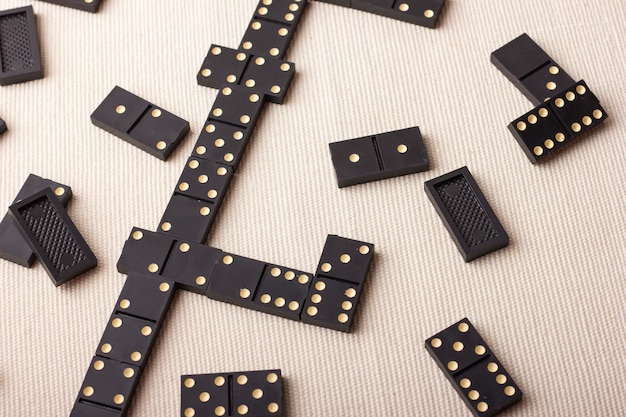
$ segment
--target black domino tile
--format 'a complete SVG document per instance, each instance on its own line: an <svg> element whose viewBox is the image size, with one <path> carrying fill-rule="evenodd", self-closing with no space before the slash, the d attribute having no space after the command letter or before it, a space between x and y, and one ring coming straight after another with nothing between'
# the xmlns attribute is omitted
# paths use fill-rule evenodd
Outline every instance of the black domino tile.
<svg viewBox="0 0 626 417"><path fill-rule="evenodd" d="M252 18L241 42L238 48L252 54L263 55L269 55L279 59L283 58L294 34L294 28L288 25Z"/></svg>
<svg viewBox="0 0 626 417"><path fill-rule="evenodd" d="M250 417L260 417L283 416L283 392L281 371L277 369L275 370L260 371L238 372L232 374L232 393L233 415L244 415Z"/></svg>
<svg viewBox="0 0 626 417"><path fill-rule="evenodd" d="M85 272L97 266L97 259L76 227L55 194L51 189L47 188L9 207L9 212L22 234L56 286L60 285Z"/></svg>
<svg viewBox="0 0 626 417"><path fill-rule="evenodd" d="M263 107L264 101L264 97L242 86L223 86L220 90L211 110L210 117L215 120L241 127L250 128L255 125Z"/></svg>
<svg viewBox="0 0 626 417"><path fill-rule="evenodd" d="M232 167L212 161L193 157L190 157L187 162L179 179L176 186L175 193L195 199L209 202L216 206L220 205L224 197L230 183L234 171Z"/></svg>
<svg viewBox="0 0 626 417"><path fill-rule="evenodd" d="M569 133L574 136L578 136L595 127L606 119L608 116L606 112L601 106L598 99L583 80L573 84L556 96L548 104Z"/></svg>
<svg viewBox="0 0 626 417"><path fill-rule="evenodd" d="M359 285L364 283L366 277L374 254L374 246L373 244L345 238L335 235L328 235L316 272L316 276L323 276L348 282Z"/></svg>
<svg viewBox="0 0 626 417"><path fill-rule="evenodd" d="M174 238L186 240L198 243L204 242L213 223L219 209L219 205L181 195L173 194L159 224L158 233L170 236Z"/></svg>
<svg viewBox="0 0 626 417"><path fill-rule="evenodd" d="M0 11L0 85L4 86L43 78L44 74L42 64L36 19L32 6L28 6L9 10Z"/></svg>
<svg viewBox="0 0 626 417"><path fill-rule="evenodd" d="M301 321L305 323L345 332L350 332L354 317L356 313L362 290L363 284L360 285L341 281L325 277L315 277L309 291L308 296L301 313Z"/></svg>
<svg viewBox="0 0 626 417"><path fill-rule="evenodd" d="M86 403L110 408L119 411L121 415L125 415L141 375L141 369L136 366L109 359L103 357L95 356L92 361L80 389L77 401L79 403Z"/></svg>
<svg viewBox="0 0 626 417"><path fill-rule="evenodd" d="M232 376L227 373L220 374L183 375L181 378L181 417L196 416L232 416L230 401L230 389Z"/></svg>
<svg viewBox="0 0 626 417"><path fill-rule="evenodd" d="M315 0L317 1L340 6L347 7L351 7L351 0Z"/></svg>
<svg viewBox="0 0 626 417"><path fill-rule="evenodd" d="M283 102L295 73L295 64L266 55L260 55L253 57L242 76L240 84L246 86L252 91L258 92L264 94L267 101L280 104Z"/></svg>
<svg viewBox="0 0 626 417"><path fill-rule="evenodd" d="M161 274L166 261L174 244L174 239L161 234L138 228L133 228L123 247L122 253L117 263L117 268L120 273L127 274L132 271L136 271L142 273L149 273L157 275Z"/></svg>
<svg viewBox="0 0 626 417"><path fill-rule="evenodd" d="M293 29L297 26L301 18L307 4L307 0L260 0L254 14L254 18L261 20L265 20L286 25L290 25Z"/></svg>
<svg viewBox="0 0 626 417"><path fill-rule="evenodd" d="M162 322L154 323L154 322L116 313L113 313L97 348L96 355L134 365L143 368L149 356L161 326Z"/></svg>
<svg viewBox="0 0 626 417"><path fill-rule="evenodd" d="M425 171L429 169L429 161L420 131L418 127L414 127L405 129L331 143L329 145L331 156L335 170L339 188Z"/></svg>
<svg viewBox="0 0 626 417"><path fill-rule="evenodd" d="M434 179L425 182L425 190L428 196L466 263L508 245L509 238L467 167L463 167L459 169Z"/></svg>
<svg viewBox="0 0 626 417"><path fill-rule="evenodd" d="M313 278L312 274L276 265L268 265L263 275L254 300L258 310L286 318L299 321L301 311L305 301Z"/></svg>
<svg viewBox="0 0 626 417"><path fill-rule="evenodd" d="M523 395L520 389L466 317L464 319L426 340L425 347L471 411L474 416L494 416L509 407L521 400Z"/></svg>
<svg viewBox="0 0 626 417"><path fill-rule="evenodd" d="M31 267L35 260L35 255L30 246L21 233L10 216L6 215L0 223L0 257L25 267ZM72 198L72 191L70 187L32 174L30 174L15 198L14 203L23 199L46 188L51 188L62 206L66 206Z"/></svg>
<svg viewBox="0 0 626 417"><path fill-rule="evenodd" d="M197 75L197 81L199 85L214 88L219 88L223 85L232 84L236 85L239 84L241 77L248 63L250 55L242 51L212 44Z"/></svg>
<svg viewBox="0 0 626 417"><path fill-rule="evenodd" d="M100 406L92 403L77 401L74 405L73 409L71 410L70 417L124 417L124 414L120 411L116 409Z"/></svg>
<svg viewBox="0 0 626 417"><path fill-rule="evenodd" d="M446 0L351 0L351 7L360 10L426 27L431 28L435 28Z"/></svg>
<svg viewBox="0 0 626 417"><path fill-rule="evenodd" d="M570 142L572 138L572 134L562 125L556 114L548 104L541 104L535 108L509 124L508 128L528 158L533 163L540 162Z"/></svg>
<svg viewBox="0 0 626 417"><path fill-rule="evenodd" d="M162 322L171 302L175 289L174 282L161 277L130 271L116 303L115 313L122 314L158 323Z"/></svg>
<svg viewBox="0 0 626 417"><path fill-rule="evenodd" d="M188 375L181 376L181 417L198 416L221 416L276 417L283 416L283 392L282 375L279 369L272 370Z"/></svg>
<svg viewBox="0 0 626 417"><path fill-rule="evenodd" d="M242 157L251 135L253 129L236 126L216 121L209 117L206 122L204 128L200 134L194 147L192 155L199 158L217 161L230 166L236 169Z"/></svg>
<svg viewBox="0 0 626 417"><path fill-rule="evenodd" d="M0 119L0 135L1 135L7 131L7 126L5 121L1 118Z"/></svg>
<svg viewBox="0 0 626 417"><path fill-rule="evenodd" d="M574 80L556 63L548 56L546 52L533 41L528 35L524 33L492 53L491 62L527 97L536 107L568 86L574 84Z"/></svg>
<svg viewBox="0 0 626 417"><path fill-rule="evenodd" d="M249 308L257 308L253 301L257 289L266 267L266 263L232 254L223 253L221 258L210 281L206 291L206 295L211 298L218 300Z"/></svg>
<svg viewBox="0 0 626 417"><path fill-rule="evenodd" d="M68 7L76 9L93 13L96 13L102 2L102 0L41 0L50 3Z"/></svg>
<svg viewBox="0 0 626 417"><path fill-rule="evenodd" d="M216 268L218 262L222 261L222 250L205 245L192 242L179 241L171 253L163 271L163 276L176 282L177 287L186 290L201 294L205 294L208 283Z"/></svg>
<svg viewBox="0 0 626 417"><path fill-rule="evenodd" d="M188 122L117 86L116 86L92 114L91 119L93 124L115 135L160 159L166 160L190 130Z"/></svg>

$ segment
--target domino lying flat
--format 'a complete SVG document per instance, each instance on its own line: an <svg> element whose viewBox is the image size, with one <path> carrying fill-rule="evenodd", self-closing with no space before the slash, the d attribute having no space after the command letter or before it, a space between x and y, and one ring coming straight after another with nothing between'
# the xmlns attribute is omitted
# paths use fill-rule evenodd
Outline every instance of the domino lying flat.
<svg viewBox="0 0 626 417"><path fill-rule="evenodd" d="M101 4L102 0L40 0L42 1L50 3L68 7L80 10L96 13Z"/></svg>
<svg viewBox="0 0 626 417"><path fill-rule="evenodd" d="M0 119L0 135L6 132L7 130L7 126L5 121L1 118Z"/></svg>
<svg viewBox="0 0 626 417"><path fill-rule="evenodd" d="M509 129L526 155L532 163L540 162L589 129L598 125L608 117L598 100L583 80L576 82L525 33L492 53L491 62L537 107L508 125Z"/></svg>
<svg viewBox="0 0 626 417"><path fill-rule="evenodd" d="M283 416L283 389L281 371L277 370L188 375L181 376L181 417L208 416L237 416L258 417Z"/></svg>
<svg viewBox="0 0 626 417"><path fill-rule="evenodd" d="M508 245L509 238L468 169L466 166L439 177L425 182L425 190L441 219L464 259L467 262Z"/></svg>
<svg viewBox="0 0 626 417"><path fill-rule="evenodd" d="M491 55L491 62L536 106L551 98L560 91L574 84L574 80L525 33L495 51Z"/></svg>
<svg viewBox="0 0 626 417"><path fill-rule="evenodd" d="M407 22L426 27L434 28L436 25L446 0L343 0L317 0L325 2L364 11L398 20Z"/></svg>
<svg viewBox="0 0 626 417"><path fill-rule="evenodd" d="M332 159L335 169L339 188L414 173L425 171L429 169L429 161L419 128L414 127L371 136L331 143L329 145Z"/></svg>
<svg viewBox="0 0 626 417"><path fill-rule="evenodd" d="M97 266L96 258L52 190L47 188L10 206L9 211L20 231L48 273L54 284L58 286L83 273Z"/></svg>
<svg viewBox="0 0 626 417"><path fill-rule="evenodd" d="M97 126L117 136L162 160L166 160L190 129L188 122L117 86L116 86L94 112L91 116L92 123Z"/></svg>
<svg viewBox="0 0 626 417"><path fill-rule="evenodd" d="M35 260L35 255L29 244L20 231L12 218L7 214L0 223L0 258L2 258L26 267L31 267ZM46 188L50 188L64 208L72 198L72 191L70 187L59 183L30 174L15 198L14 204Z"/></svg>
<svg viewBox="0 0 626 417"><path fill-rule="evenodd" d="M467 318L460 321L425 341L425 347L449 380L475 417L492 417L521 400L523 395L519 388Z"/></svg>
<svg viewBox="0 0 626 417"><path fill-rule="evenodd" d="M36 20L32 5L0 12L0 49L2 53L0 57L1 62L0 71L0 85L7 85L39 79L44 77Z"/></svg>

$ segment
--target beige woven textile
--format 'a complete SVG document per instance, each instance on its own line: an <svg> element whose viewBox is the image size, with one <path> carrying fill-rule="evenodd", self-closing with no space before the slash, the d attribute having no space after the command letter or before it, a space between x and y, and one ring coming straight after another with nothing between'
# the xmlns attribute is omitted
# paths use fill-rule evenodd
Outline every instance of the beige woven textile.
<svg viewBox="0 0 626 417"><path fill-rule="evenodd" d="M437 29L433 30L325 3L310 2L285 59L296 63L297 74L283 106L267 104L207 243L237 254L313 272L328 233L375 243L376 254L351 335L251 311L180 290L176 295L129 412L130 417L180 416L180 374L281 368L285 379L285 415L290 417L467 416L471 414L423 347L425 339L464 317L470 319L524 392L524 400L502 416L584 416L620 417L626 415L626 237L626 6L623 0L522 0L518 1L448 0ZM237 48L257 0L106 0L96 15L37 1L1 0L2 10L32 4L37 15L46 78L0 89L0 114L10 128L0 139L0 206L7 207L30 172L71 186L75 195L67 210L100 261L98 268L56 289L38 263L31 269L0 261L0 416L68 416L125 278L114 267L132 226L155 229L217 93L197 85L195 76L211 43ZM489 61L490 53L525 31L575 79L585 79L610 116L603 125L543 165L531 165L505 126L534 107ZM466 265L423 191L423 182L467 164L511 238L510 246ZM327 143L417 125L421 128L431 161L431 171L338 190ZM166 163L92 125L89 116L116 84L190 121L192 131Z"/></svg>

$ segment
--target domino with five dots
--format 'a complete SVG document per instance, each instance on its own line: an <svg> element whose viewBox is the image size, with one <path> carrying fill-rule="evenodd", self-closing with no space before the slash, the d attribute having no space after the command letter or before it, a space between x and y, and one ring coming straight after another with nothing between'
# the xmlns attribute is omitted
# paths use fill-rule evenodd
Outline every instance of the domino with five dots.
<svg viewBox="0 0 626 417"><path fill-rule="evenodd" d="M281 370L275 370L187 375L181 377L181 417L208 416L237 416L258 417L278 417L283 416L283 391Z"/></svg>
<svg viewBox="0 0 626 417"><path fill-rule="evenodd" d="M134 145L154 156L162 160L166 160L190 130L189 123L177 116L121 88L116 86L92 114L91 119L93 124Z"/></svg>
<svg viewBox="0 0 626 417"><path fill-rule="evenodd" d="M467 318L458 322L425 341L425 346L427 350L471 411L475 417L491 417L518 402L522 399L522 392Z"/></svg>

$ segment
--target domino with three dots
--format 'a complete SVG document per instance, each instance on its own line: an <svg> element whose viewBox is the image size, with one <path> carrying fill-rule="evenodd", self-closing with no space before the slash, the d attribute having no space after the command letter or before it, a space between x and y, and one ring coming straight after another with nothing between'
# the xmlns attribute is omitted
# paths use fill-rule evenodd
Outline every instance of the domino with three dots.
<svg viewBox="0 0 626 417"><path fill-rule="evenodd" d="M87 271L97 266L97 259L76 227L53 191L48 187L10 206L9 213L18 229L29 245L55 285L58 286Z"/></svg>
<svg viewBox="0 0 626 417"><path fill-rule="evenodd" d="M237 416L258 417L283 417L283 391L281 370L274 370L188 375L181 376L181 417L206 416Z"/></svg>
<svg viewBox="0 0 626 417"><path fill-rule="evenodd" d="M93 13L97 12L102 0L41 0L46 2L63 6L85 11Z"/></svg>
<svg viewBox="0 0 626 417"><path fill-rule="evenodd" d="M425 191L465 261L468 262L508 245L510 239L466 166L463 167L449 173L425 182Z"/></svg>
<svg viewBox="0 0 626 417"><path fill-rule="evenodd" d="M8 10L0 11L0 50L2 51L0 71L0 85L4 86L43 78L44 74L42 64L36 18L33 7L29 6Z"/></svg>
<svg viewBox="0 0 626 417"><path fill-rule="evenodd" d="M190 130L189 123L177 116L121 88L116 86L92 114L91 119L93 124L117 136L162 160L166 160Z"/></svg>
<svg viewBox="0 0 626 417"><path fill-rule="evenodd" d="M449 380L475 417L489 417L494 416L522 399L522 392L467 318L464 319L426 340L425 347Z"/></svg>
<svg viewBox="0 0 626 417"><path fill-rule="evenodd" d="M374 244L344 238L334 235L328 235L318 267L301 314L301 321L306 323L346 332L350 331L374 252Z"/></svg>
<svg viewBox="0 0 626 417"><path fill-rule="evenodd" d="M429 170L429 161L419 128L413 127L405 129L370 136L331 143L329 145L331 156L335 170L339 188Z"/></svg>
<svg viewBox="0 0 626 417"><path fill-rule="evenodd" d="M35 254L15 224L13 219L7 213L0 223L0 257L25 267L31 267L35 260ZM51 189L63 207L67 205L72 197L72 191L70 187L59 183L30 174L15 198L14 203L30 196L35 193L47 188Z"/></svg>
<svg viewBox="0 0 626 417"><path fill-rule="evenodd" d="M540 162L587 131L603 122L608 116L596 97L583 80L567 88L546 102L541 104L521 117L509 124L508 128L526 155L532 163Z"/></svg>

